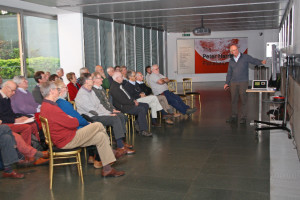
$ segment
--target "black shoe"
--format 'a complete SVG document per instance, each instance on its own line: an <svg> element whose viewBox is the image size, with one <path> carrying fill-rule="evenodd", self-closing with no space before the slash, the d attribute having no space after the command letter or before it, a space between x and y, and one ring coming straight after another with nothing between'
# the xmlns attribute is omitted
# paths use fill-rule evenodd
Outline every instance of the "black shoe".
<svg viewBox="0 0 300 200"><path fill-rule="evenodd" d="M241 118L240 120L240 124L246 124L246 119L245 118Z"/></svg>
<svg viewBox="0 0 300 200"><path fill-rule="evenodd" d="M237 121L237 117L232 117L234 116L230 117L230 118L226 120L226 123L236 123Z"/></svg>

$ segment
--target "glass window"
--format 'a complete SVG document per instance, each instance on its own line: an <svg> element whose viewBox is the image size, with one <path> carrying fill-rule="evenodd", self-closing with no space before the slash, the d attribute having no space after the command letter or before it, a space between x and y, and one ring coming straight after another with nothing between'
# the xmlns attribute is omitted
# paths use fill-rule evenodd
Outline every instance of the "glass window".
<svg viewBox="0 0 300 200"><path fill-rule="evenodd" d="M152 65L154 64L158 64L157 56L158 58L157 51L157 32L156 30L152 30L152 35L151 33L152 41L151 39L152 45Z"/></svg>
<svg viewBox="0 0 300 200"><path fill-rule="evenodd" d="M134 46L134 28L133 26L125 25L125 33L126 41L126 63L127 69L136 70L135 67L135 63Z"/></svg>
<svg viewBox="0 0 300 200"><path fill-rule="evenodd" d="M107 21L104 21L100 20L100 45L101 61L101 65L105 68L109 66L113 66L113 52L112 33L112 23Z"/></svg>
<svg viewBox="0 0 300 200"><path fill-rule="evenodd" d="M115 63L120 66L125 65L125 53L124 36L124 24L114 23L114 31L115 53Z"/></svg>
<svg viewBox="0 0 300 200"><path fill-rule="evenodd" d="M151 64L151 56L150 47L151 49L150 44L151 46L150 41L150 29L146 29L145 27L144 32L144 50L145 60L144 69L146 66L150 66Z"/></svg>
<svg viewBox="0 0 300 200"><path fill-rule="evenodd" d="M45 18L30 16L24 16L24 25L25 47L26 62L27 70L27 74L29 85L29 90L31 90L36 84L33 78L34 72L39 71L50 72L51 74L56 73L56 69L60 67L59 53L58 34L57 20Z"/></svg>
<svg viewBox="0 0 300 200"><path fill-rule="evenodd" d="M145 73L144 67L143 54L143 29L139 27L137 27L135 28L136 32L135 34L136 46L136 71L139 72Z"/></svg>
<svg viewBox="0 0 300 200"><path fill-rule="evenodd" d="M159 53L158 60L159 58L158 62L160 70L161 75L162 74L166 73L164 71L164 45L163 34L165 34L161 31L158 31L158 47Z"/></svg>
<svg viewBox="0 0 300 200"><path fill-rule="evenodd" d="M7 79L11 79L16 75L20 75L20 60L19 47L18 26L17 17L18 17L16 13L12 13L4 10L0 10L0 65L0 75L4 81Z"/></svg>
<svg viewBox="0 0 300 200"><path fill-rule="evenodd" d="M92 72L93 72L96 65L99 65L100 63L99 41L99 37L100 33L98 31L98 21L99 20L91 18L85 17L83 18L84 32L84 41L85 61L85 67L87 67L91 73Z"/></svg>

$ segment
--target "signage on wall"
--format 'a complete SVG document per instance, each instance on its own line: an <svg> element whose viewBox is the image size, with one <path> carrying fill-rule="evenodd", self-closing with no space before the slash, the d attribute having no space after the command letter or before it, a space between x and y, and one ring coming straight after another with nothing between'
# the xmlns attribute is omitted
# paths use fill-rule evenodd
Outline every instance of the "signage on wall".
<svg viewBox="0 0 300 200"><path fill-rule="evenodd" d="M230 46L234 44L239 47L240 52L247 53L248 46L247 42L247 38L216 38L212 39L205 39L183 40L177 40L178 74L195 73L227 73L228 65L230 57ZM183 50L194 48L194 53L183 51ZM192 63L190 59L194 59Z"/></svg>

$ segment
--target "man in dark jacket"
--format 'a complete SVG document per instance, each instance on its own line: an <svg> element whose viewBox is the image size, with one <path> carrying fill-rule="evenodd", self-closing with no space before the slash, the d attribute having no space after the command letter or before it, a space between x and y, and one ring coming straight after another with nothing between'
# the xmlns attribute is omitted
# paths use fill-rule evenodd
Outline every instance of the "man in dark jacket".
<svg viewBox="0 0 300 200"><path fill-rule="evenodd" d="M124 88L122 85L123 79L122 74L119 72L115 72L113 76L113 81L110 88L110 93L113 99L113 103L114 107L124 113L136 115L138 116L138 121L140 129L140 134L144 136L153 136L151 135L153 134L148 131L147 121L146 117L149 106L146 104L137 102L137 101L132 98Z"/></svg>

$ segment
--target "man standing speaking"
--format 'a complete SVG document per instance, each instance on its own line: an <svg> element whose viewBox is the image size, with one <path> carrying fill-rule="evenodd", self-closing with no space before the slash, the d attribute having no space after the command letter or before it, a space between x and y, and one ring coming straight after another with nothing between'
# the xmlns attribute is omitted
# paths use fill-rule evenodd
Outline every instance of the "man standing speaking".
<svg viewBox="0 0 300 200"><path fill-rule="evenodd" d="M240 124L245 124L247 115L246 116L247 110L247 95L246 91L248 87L249 77L248 71L249 63L255 65L259 65L263 64L264 65L266 64L266 60L261 60L254 58L249 55L240 53L236 45L230 45L230 54L233 55L229 62L228 70L224 87L224 91L230 89L231 95L231 104L232 110L231 117L225 121L228 123L232 123L237 122L238 112L238 101L240 96L241 102L241 115Z"/></svg>

